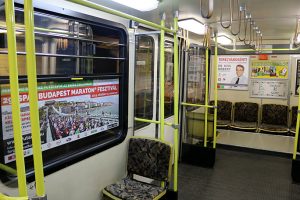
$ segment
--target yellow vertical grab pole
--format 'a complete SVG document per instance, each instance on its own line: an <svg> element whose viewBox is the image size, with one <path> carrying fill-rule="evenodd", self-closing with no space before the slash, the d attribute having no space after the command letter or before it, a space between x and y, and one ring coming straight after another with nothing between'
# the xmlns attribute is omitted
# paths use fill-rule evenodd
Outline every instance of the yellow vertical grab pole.
<svg viewBox="0 0 300 200"><path fill-rule="evenodd" d="M296 128L296 132L294 140L294 146L293 159L295 160L297 156L297 150L298 146L299 134L300 118L300 112L299 114L300 106L300 96L299 94L298 100L298 104L297 119Z"/></svg>
<svg viewBox="0 0 300 200"><path fill-rule="evenodd" d="M16 41L15 27L14 0L5 0L5 7L6 21L7 31L8 53L9 73L10 85L11 97L12 115L14 138L14 142L16 158L17 174L18 178L18 182L19 196L27 196L26 178L25 171L25 167L23 149L23 141L21 125L20 109L19 92L18 73Z"/></svg>
<svg viewBox="0 0 300 200"><path fill-rule="evenodd" d="M178 54L178 39L177 35L178 27L178 11L177 11L174 18L174 29L175 33L174 34L174 125L176 126L174 130L174 182L173 186L176 193L178 185L177 187L178 165L178 147L179 143L178 134L178 130L179 130L177 126L179 123L179 119L178 121L179 115L179 107L178 109L179 101L179 79Z"/></svg>
<svg viewBox="0 0 300 200"><path fill-rule="evenodd" d="M207 108L208 102L208 73L209 75L208 70L209 70L208 61L209 57L208 56L208 52L209 50L207 46L206 48L206 53L205 51L206 56L205 57L206 61L205 76L205 126L204 143L204 147L207 147L207 133L208 117L208 106Z"/></svg>
<svg viewBox="0 0 300 200"><path fill-rule="evenodd" d="M44 179L43 164L41 146L40 132L38 102L38 96L36 74L36 68L35 47L34 24L34 13L33 9L32 0L26 0L24 7L24 13L26 33L26 59L28 80L28 84L29 96L31 127L32 139L34 166L36 185L36 195L40 197L45 196Z"/></svg>
<svg viewBox="0 0 300 200"><path fill-rule="evenodd" d="M213 148L216 148L216 144L217 124L217 109L218 89L217 85L218 67L218 47L217 36L215 36L215 45L214 62L214 127L213 144Z"/></svg>
<svg viewBox="0 0 300 200"><path fill-rule="evenodd" d="M164 108L165 84L165 47L164 43L165 37L165 32L162 28L161 30L160 37L160 139L163 140L164 140L164 115ZM164 27L165 27L165 13L163 13L161 21L161 26Z"/></svg>

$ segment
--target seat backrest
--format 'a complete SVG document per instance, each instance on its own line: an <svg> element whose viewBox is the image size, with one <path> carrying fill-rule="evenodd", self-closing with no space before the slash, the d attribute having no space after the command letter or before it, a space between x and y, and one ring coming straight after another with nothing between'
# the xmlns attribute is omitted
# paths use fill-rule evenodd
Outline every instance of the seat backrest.
<svg viewBox="0 0 300 200"><path fill-rule="evenodd" d="M187 127L187 131L188 135L194 138L204 138L205 130L205 113L192 112L188 112L186 113ZM208 138L212 138L213 137L214 115L212 114L208 114L208 123L207 136Z"/></svg>
<svg viewBox="0 0 300 200"><path fill-rule="evenodd" d="M291 127L296 127L297 119L298 110L298 106L293 106L291 109L292 113L291 122Z"/></svg>
<svg viewBox="0 0 300 200"><path fill-rule="evenodd" d="M259 106L257 103L247 102L236 102L234 108L234 119L235 121L250 122L257 122L258 120L258 114Z"/></svg>
<svg viewBox="0 0 300 200"><path fill-rule="evenodd" d="M130 138L129 143L128 160L127 169L128 173L132 175L134 174L146 177L160 181L167 181L171 174L171 169L172 147L171 145L158 140L153 139L133 137L134 138Z"/></svg>
<svg viewBox="0 0 300 200"><path fill-rule="evenodd" d="M288 110L288 106L284 105L270 104L263 104L262 107L262 120L261 118L262 123L270 124L275 125L283 125L287 126L287 120Z"/></svg>
<svg viewBox="0 0 300 200"><path fill-rule="evenodd" d="M220 100L218 100L217 105L218 103L217 108L218 106L217 111L217 119L220 120L231 120L232 112L232 102ZM209 113L213 114L213 110L215 109L209 109ZM214 105L214 101L210 101L210 105Z"/></svg>

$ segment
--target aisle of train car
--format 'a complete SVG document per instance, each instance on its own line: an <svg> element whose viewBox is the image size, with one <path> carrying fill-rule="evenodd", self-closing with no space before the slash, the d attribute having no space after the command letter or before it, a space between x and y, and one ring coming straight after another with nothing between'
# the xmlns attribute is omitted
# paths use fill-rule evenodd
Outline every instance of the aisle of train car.
<svg viewBox="0 0 300 200"><path fill-rule="evenodd" d="M247 151L222 149L217 149L217 157L215 165L213 169L207 168L200 168L195 166L184 164L179 164L179 199L182 200L188 199L189 200L219 200L223 199L238 200L244 199L247 200L269 199L276 200L298 200L300 197L300 185L292 182L290 176L290 158L283 156L265 154L261 152L251 152Z"/></svg>

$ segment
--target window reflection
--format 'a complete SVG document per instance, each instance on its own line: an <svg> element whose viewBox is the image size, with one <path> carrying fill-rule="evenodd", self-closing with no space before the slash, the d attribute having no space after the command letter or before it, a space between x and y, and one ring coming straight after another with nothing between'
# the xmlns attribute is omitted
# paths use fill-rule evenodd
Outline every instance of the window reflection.
<svg viewBox="0 0 300 200"><path fill-rule="evenodd" d="M173 43L169 42L165 42L165 118L172 116L174 113L174 58L173 47Z"/></svg>
<svg viewBox="0 0 300 200"><path fill-rule="evenodd" d="M153 96L154 74L154 66L153 59L154 45L153 38L148 36L136 36L136 46L135 81L135 116L139 118L148 119L152 120L153 116ZM135 128L140 128L148 124L148 123L139 122L135 122Z"/></svg>
<svg viewBox="0 0 300 200"><path fill-rule="evenodd" d="M195 46L190 48L188 54L187 85L187 101L188 103L197 104L204 104L205 98L205 57L204 50L199 47ZM188 110L195 109L195 107L188 107L187 106Z"/></svg>

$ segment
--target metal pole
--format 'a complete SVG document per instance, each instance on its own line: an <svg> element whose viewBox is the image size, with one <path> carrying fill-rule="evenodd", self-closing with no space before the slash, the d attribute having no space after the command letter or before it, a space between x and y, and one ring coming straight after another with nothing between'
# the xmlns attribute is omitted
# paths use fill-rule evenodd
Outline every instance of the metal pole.
<svg viewBox="0 0 300 200"><path fill-rule="evenodd" d="M204 143L204 147L207 147L207 133L208 117L208 106L207 108L208 104L208 73L209 75L208 70L209 70L208 61L209 57L208 56L208 52L209 50L207 46L206 48L206 64L205 75L206 73L205 78L205 126Z"/></svg>
<svg viewBox="0 0 300 200"><path fill-rule="evenodd" d="M166 139L164 137L164 107L165 85L165 44L164 46L165 38L165 32L162 28L160 36L160 76L160 139L162 140ZM163 14L161 21L161 26L164 27L165 25L165 14Z"/></svg>
<svg viewBox="0 0 300 200"><path fill-rule="evenodd" d="M36 186L36 195L40 197L45 196L44 177L41 144L40 131L39 116L38 99L37 82L36 67L35 46L34 23L34 13L33 9L32 0L26 0L24 3L24 13L26 32L25 31L26 47L26 60L28 80L28 85L29 97L31 126L32 142L33 152L34 166Z"/></svg>
<svg viewBox="0 0 300 200"><path fill-rule="evenodd" d="M14 0L5 0L5 8L6 20L7 32L8 52L9 74L10 83L11 99L12 114L12 118L14 137L14 142L16 158L17 173L18 177L18 182L19 196L27 196L26 178L24 157L23 150L23 141L21 125L19 94L18 71L16 42L15 27Z"/></svg>
<svg viewBox="0 0 300 200"><path fill-rule="evenodd" d="M213 148L216 148L216 144L217 126L217 110L218 100L217 102L218 96L217 80L218 72L218 49L217 36L215 36L215 45L214 62L214 127L213 144Z"/></svg>
<svg viewBox="0 0 300 200"><path fill-rule="evenodd" d="M174 38L174 124L177 125L179 124L179 108L179 78L178 55L178 39L177 35L178 25L178 11L177 11L174 18L174 31L175 29ZM178 127L174 129L174 183L173 185L175 193L178 189L177 183L178 173L178 148L179 142L178 135L179 129Z"/></svg>

